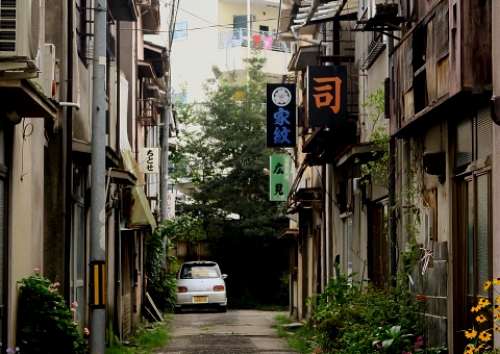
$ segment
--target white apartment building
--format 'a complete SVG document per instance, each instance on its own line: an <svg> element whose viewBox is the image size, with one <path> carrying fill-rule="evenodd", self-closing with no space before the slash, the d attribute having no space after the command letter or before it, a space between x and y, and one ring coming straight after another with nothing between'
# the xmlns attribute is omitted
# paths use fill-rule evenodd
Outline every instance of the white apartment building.
<svg viewBox="0 0 500 354"><path fill-rule="evenodd" d="M204 102L203 82L207 79L212 77L212 67L216 66L223 71L234 71L245 73L246 67L244 60L251 54L247 44L247 38L250 37L251 47L256 45L262 48L260 55L267 59L264 68L271 82L281 81L283 76L287 74L287 66L291 57L289 44L278 40L276 34L276 25L279 12L279 0L181 0L179 4L172 48L172 77L173 99L185 102ZM250 18L250 36L247 36L248 28L248 18ZM250 13L247 12L250 4Z"/></svg>

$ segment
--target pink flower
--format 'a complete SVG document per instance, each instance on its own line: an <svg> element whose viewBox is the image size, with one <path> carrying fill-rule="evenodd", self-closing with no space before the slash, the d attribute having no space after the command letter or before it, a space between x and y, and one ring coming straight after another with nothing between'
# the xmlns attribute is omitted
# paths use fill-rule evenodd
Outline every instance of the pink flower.
<svg viewBox="0 0 500 354"><path fill-rule="evenodd" d="M382 344L381 343L377 343L376 346L379 350L382 346Z"/></svg>
<svg viewBox="0 0 500 354"><path fill-rule="evenodd" d="M72 305L74 308L78 307L78 303L77 302L73 302Z"/></svg>
<svg viewBox="0 0 500 354"><path fill-rule="evenodd" d="M420 345L418 346L423 345L423 337L421 334L417 339L417 340L416 344Z"/></svg>
<svg viewBox="0 0 500 354"><path fill-rule="evenodd" d="M35 268L33 269L35 273L37 273L41 270L39 268Z"/></svg>
<svg viewBox="0 0 500 354"><path fill-rule="evenodd" d="M90 336L90 330L89 332L88 328L85 327L83 330L83 333L88 336L89 334Z"/></svg>
<svg viewBox="0 0 500 354"><path fill-rule="evenodd" d="M73 312L75 312L75 308L73 308L69 309Z"/></svg>

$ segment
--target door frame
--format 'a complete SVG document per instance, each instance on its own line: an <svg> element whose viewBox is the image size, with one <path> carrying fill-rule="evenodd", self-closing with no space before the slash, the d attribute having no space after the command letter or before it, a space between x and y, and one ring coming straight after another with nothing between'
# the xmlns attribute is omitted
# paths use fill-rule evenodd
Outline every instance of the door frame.
<svg viewBox="0 0 500 354"><path fill-rule="evenodd" d="M462 216L466 209L468 200L465 196L466 190L466 183L472 183L472 187L474 191L473 217L474 239L477 235L476 203L477 197L477 177L483 175L488 175L489 198L488 203L489 212L488 225L489 230L488 247L488 266L489 278L492 277L493 262L492 211L492 170L491 165L478 170L458 175L454 177L453 188L454 199L457 203L453 203L453 220L452 239L452 277L451 275L453 293L451 307L452 314L451 337L452 350L464 350L467 341L462 331L467 329L470 312L470 302L468 294L468 252L467 242L468 230L468 219ZM476 257L477 248L475 243L474 248L474 257ZM490 288L488 297L492 298L492 292ZM476 295L476 288L473 293Z"/></svg>

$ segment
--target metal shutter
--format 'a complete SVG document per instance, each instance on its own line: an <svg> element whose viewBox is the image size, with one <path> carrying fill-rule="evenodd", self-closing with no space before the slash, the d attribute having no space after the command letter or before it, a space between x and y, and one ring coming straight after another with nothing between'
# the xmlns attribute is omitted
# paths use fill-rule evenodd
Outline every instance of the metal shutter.
<svg viewBox="0 0 500 354"><path fill-rule="evenodd" d="M455 158L455 167L459 167L467 165L472 162L472 150L473 142L472 125L472 121L470 117L463 119L457 124L456 131Z"/></svg>
<svg viewBox="0 0 500 354"><path fill-rule="evenodd" d="M491 118L489 106L480 110L477 115L476 128L476 132L475 136L477 137L476 152L476 159L478 159L489 156L493 153L493 132L492 134L493 123Z"/></svg>

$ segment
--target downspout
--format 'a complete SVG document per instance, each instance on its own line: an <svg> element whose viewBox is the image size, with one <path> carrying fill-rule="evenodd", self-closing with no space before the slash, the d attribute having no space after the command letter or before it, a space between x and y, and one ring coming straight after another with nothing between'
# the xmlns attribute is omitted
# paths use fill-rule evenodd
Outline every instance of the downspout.
<svg viewBox="0 0 500 354"><path fill-rule="evenodd" d="M115 279L115 305L116 303L114 321L115 333L118 332L118 337L120 341L123 340L121 326L120 326L122 318L121 315L121 258L121 218L120 209L116 209L114 214L115 218ZM120 135L121 123L120 125L121 115L120 111L121 103L121 73L120 56L121 21L116 21L116 70L117 76L116 80L117 84L116 91L116 112L117 116L116 129L116 151L120 157L121 156L120 145L121 133ZM123 199L121 192L122 186L118 186L119 199Z"/></svg>
<svg viewBox="0 0 500 354"><path fill-rule="evenodd" d="M301 28L308 24L309 22L316 12L319 6L320 2L319 0L312 0L310 9L304 22L302 25L295 25L290 27L292 32L294 35L296 40L301 41L303 41L314 45L323 46L327 46L327 44L322 41L320 41L300 36L299 32Z"/></svg>
<svg viewBox="0 0 500 354"><path fill-rule="evenodd" d="M397 239L398 241L397 232L396 207L396 156L395 158L396 150L396 138L390 135L389 148L389 189L388 193L389 221L389 234L392 245L391 250L391 257L390 270L391 276L395 276L397 273ZM392 37L388 37L388 52L392 53L394 45ZM390 57L389 59L389 73L390 71Z"/></svg>
<svg viewBox="0 0 500 354"><path fill-rule="evenodd" d="M328 254L326 247L326 222L325 218L326 214L326 205L325 201L328 194L328 191L326 185L326 174L327 164L323 164L322 169L322 176L321 174L322 182L322 194L323 198L322 209L322 215L323 225L321 235L321 292L323 292L325 288L327 282L326 271L326 261Z"/></svg>
<svg viewBox="0 0 500 354"><path fill-rule="evenodd" d="M65 126L63 138L63 164L64 172L63 177L64 189L64 204L65 216L64 233L65 231L64 261L66 269L70 269L71 253L71 240L72 230L71 226L72 218L72 141L73 131L72 127L73 117L73 107L69 105L62 109L62 114L65 118ZM64 54L61 62L64 82L61 86L61 97L67 102L73 102L73 63L74 59L73 55L74 31L73 32L74 21L73 17L74 11L74 0L68 0L62 3L63 8L62 53L67 53L67 61L64 60ZM70 296L70 271L65 271L64 276L64 293L69 302ZM64 110L66 110L66 114L64 116ZM65 75L67 79L64 80Z"/></svg>
<svg viewBox="0 0 500 354"><path fill-rule="evenodd" d="M121 107L121 71L120 58L121 32L120 34L121 28L121 22L117 20L116 25L116 71L117 75L116 79L117 83L116 94L117 99L116 100L116 109L117 115L116 130L116 151L120 156L120 146L121 132L120 133L121 126L121 115L120 111Z"/></svg>

